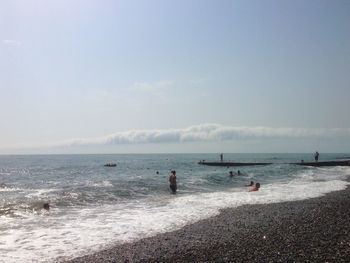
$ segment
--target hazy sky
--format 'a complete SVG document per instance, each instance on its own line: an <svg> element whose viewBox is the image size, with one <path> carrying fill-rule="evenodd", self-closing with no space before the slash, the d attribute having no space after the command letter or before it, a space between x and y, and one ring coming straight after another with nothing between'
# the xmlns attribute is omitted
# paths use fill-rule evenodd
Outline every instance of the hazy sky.
<svg viewBox="0 0 350 263"><path fill-rule="evenodd" d="M350 1L293 0L257 1L216 0L150 1L26 0L1 0L0 8L0 153L161 152L312 152L316 150L327 152L350 152Z"/></svg>

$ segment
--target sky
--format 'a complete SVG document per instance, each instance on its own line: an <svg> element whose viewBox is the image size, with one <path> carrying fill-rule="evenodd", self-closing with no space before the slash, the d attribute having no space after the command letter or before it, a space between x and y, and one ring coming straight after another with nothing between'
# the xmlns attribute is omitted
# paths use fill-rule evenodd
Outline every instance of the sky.
<svg viewBox="0 0 350 263"><path fill-rule="evenodd" d="M1 0L0 8L0 154L41 153L119 153L246 152L350 152L350 1L258 0L209 0L146 0L132 1L52 0Z"/></svg>

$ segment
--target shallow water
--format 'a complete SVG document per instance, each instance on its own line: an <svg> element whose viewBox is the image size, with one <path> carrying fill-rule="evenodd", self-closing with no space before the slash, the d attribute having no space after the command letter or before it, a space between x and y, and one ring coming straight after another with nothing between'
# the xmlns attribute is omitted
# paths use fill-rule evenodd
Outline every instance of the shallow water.
<svg viewBox="0 0 350 263"><path fill-rule="evenodd" d="M225 154L223 159L247 162L274 162L272 165L231 168L202 166L196 163L200 160L218 160L219 155L211 154L163 154L161 155L70 155L0 156L0 215L2 223L0 227L0 262L46 262L74 257L98 250L114 242L125 242L160 233L177 229L185 225L216 214L222 208L239 206L245 204L267 203L305 199L320 196L328 192L345 189L350 171L349 167L316 168L291 165L286 163L312 160L313 154ZM174 195L169 194L168 177L171 170L177 170L178 186L178 193ZM259 192L247 192L245 185L251 181L260 182L262 186ZM340 158L350 154L321 154L320 161ZM237 172L238 168L243 175L230 178L229 171ZM41 208L45 202L49 202L51 207L49 212ZM116 162L118 167L103 167L108 162Z"/></svg>

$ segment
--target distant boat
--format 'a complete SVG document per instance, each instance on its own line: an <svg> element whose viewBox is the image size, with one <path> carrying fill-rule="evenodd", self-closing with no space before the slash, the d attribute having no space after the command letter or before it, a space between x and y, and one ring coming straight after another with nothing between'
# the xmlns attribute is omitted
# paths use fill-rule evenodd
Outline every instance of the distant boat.
<svg viewBox="0 0 350 263"><path fill-rule="evenodd" d="M225 167L236 166L250 166L265 165L269 165L273 163L257 162L208 162L203 160L197 163L201 165L214 166L221 166Z"/></svg>
<svg viewBox="0 0 350 263"><path fill-rule="evenodd" d="M108 167L115 167L118 165L115 163L107 163L103 166Z"/></svg>

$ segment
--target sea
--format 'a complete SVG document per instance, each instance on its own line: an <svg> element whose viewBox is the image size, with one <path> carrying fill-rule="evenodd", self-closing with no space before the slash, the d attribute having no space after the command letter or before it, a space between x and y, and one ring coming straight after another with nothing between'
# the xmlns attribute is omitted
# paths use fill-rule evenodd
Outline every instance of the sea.
<svg viewBox="0 0 350 263"><path fill-rule="evenodd" d="M175 230L192 223L218 214L220 209L252 204L261 204L300 200L322 196L330 192L345 189L349 183L350 167L327 167L323 168L300 166L290 163L302 160L313 161L313 154L224 154L224 161L251 162L268 162L273 164L262 166L225 167L212 167L197 164L200 160L219 161L219 154L139 154L87 155L0 155L0 262L58 262L91 253L117 244L134 241L161 233ZM171 170L176 170L178 189L177 194L171 194L168 180ZM350 154L329 154L321 153L319 161L349 158ZM259 182L262 186L258 192L248 192L250 181ZM237 173L239 169L242 175L230 177L229 172ZM116 163L117 167L104 167L105 163ZM44 203L50 203L49 211L42 208Z"/></svg>

